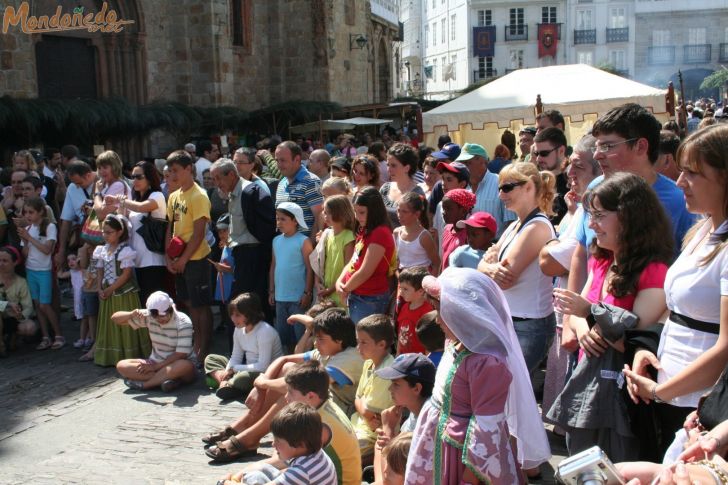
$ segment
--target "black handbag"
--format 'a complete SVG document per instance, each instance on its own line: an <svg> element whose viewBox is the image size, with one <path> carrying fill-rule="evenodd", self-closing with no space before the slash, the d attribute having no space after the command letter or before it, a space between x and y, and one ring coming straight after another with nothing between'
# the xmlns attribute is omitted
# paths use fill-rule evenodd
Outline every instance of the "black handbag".
<svg viewBox="0 0 728 485"><path fill-rule="evenodd" d="M723 373L718 381L708 395L702 398L698 406L698 414L700 423L706 430L710 430L722 422L728 419L728 367Z"/></svg>
<svg viewBox="0 0 728 485"><path fill-rule="evenodd" d="M147 248L153 252L163 254L165 253L165 241L168 221L165 219L159 219L148 216L143 216L141 220L141 225L136 231L143 239Z"/></svg>

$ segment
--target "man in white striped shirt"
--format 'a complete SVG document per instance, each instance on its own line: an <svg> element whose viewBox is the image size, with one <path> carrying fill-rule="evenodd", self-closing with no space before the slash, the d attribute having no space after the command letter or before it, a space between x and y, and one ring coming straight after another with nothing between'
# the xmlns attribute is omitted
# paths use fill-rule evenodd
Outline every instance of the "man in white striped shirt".
<svg viewBox="0 0 728 485"><path fill-rule="evenodd" d="M120 311L113 314L111 318L114 323L120 325L128 325L135 329L148 328L153 351L148 359L126 359L117 363L116 369L122 376L126 385L131 389L144 390L160 387L163 392L170 392L183 384L194 381L196 374L196 358L193 349L193 327L190 319L186 314L176 311L170 296L161 291L156 291L149 296L146 303L146 310Z"/></svg>

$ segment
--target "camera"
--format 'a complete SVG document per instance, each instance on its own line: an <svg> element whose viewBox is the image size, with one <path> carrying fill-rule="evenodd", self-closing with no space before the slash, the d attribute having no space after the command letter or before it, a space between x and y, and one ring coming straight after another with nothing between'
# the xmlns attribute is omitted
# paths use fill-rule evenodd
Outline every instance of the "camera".
<svg viewBox="0 0 728 485"><path fill-rule="evenodd" d="M597 446L595 446L568 458L562 461L558 466L556 477L559 482L566 485L625 485L625 481L614 465L609 459L604 451Z"/></svg>

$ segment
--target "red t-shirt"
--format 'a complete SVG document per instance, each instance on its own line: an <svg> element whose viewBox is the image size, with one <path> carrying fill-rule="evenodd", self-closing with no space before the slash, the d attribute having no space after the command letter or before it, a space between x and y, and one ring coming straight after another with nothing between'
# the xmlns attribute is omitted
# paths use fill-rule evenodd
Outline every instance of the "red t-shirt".
<svg viewBox="0 0 728 485"><path fill-rule="evenodd" d="M443 230L442 241L442 262L441 266L443 270L449 266L449 256L459 246L466 244L467 240L467 228L457 229L453 232L454 224L447 224Z"/></svg>
<svg viewBox="0 0 728 485"><path fill-rule="evenodd" d="M607 292L602 301L632 312L637 293L642 290L653 288L663 288L666 274L668 268L666 264L659 262L652 262L646 266L642 272L638 281L636 291L623 297L617 298ZM592 283L586 298L591 302L595 303L600 301L601 290L608 271L611 264L613 264L613 259L598 259L591 257L588 262L588 268L592 275Z"/></svg>
<svg viewBox="0 0 728 485"><path fill-rule="evenodd" d="M369 296L379 295L389 291L389 283L388 278L390 265L395 255L395 244L392 231L387 225L381 225L372 230L370 234L364 235L361 229L356 238L354 252L351 262L349 273L344 277L344 284L348 281L353 273L359 269L362 265L368 248L370 244L377 244L385 248L385 252L384 257L380 260L374 272L368 280L352 291L353 294Z"/></svg>
<svg viewBox="0 0 728 485"><path fill-rule="evenodd" d="M397 355L405 353L419 353L426 354L426 350L417 337L416 332L416 326L419 319L424 315L434 309L429 302L425 301L421 306L414 310L411 310L409 304L405 302L402 306L397 316L397 323L396 321L398 339L397 344Z"/></svg>

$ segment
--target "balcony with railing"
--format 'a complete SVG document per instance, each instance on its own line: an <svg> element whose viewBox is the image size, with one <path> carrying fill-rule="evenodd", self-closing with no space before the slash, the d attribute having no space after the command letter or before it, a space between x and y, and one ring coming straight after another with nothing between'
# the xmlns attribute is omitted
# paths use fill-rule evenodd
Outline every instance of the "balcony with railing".
<svg viewBox="0 0 728 485"><path fill-rule="evenodd" d="M719 51L718 62L728 62L728 43L720 43L719 46Z"/></svg>
<svg viewBox="0 0 728 485"><path fill-rule="evenodd" d="M683 62L686 64L696 64L709 63L711 59L711 44L692 44L692 45L683 45Z"/></svg>
<svg viewBox="0 0 728 485"><path fill-rule="evenodd" d="M524 24L515 24L511 25L505 25L505 41L528 41L528 25Z"/></svg>
<svg viewBox="0 0 728 485"><path fill-rule="evenodd" d="M606 42L609 43L625 42L629 42L629 27L622 28L606 28Z"/></svg>
<svg viewBox="0 0 728 485"><path fill-rule="evenodd" d="M596 44L596 29L583 29L581 30L574 30L574 45L592 44Z"/></svg>
<svg viewBox="0 0 728 485"><path fill-rule="evenodd" d="M473 71L473 84L481 81L490 79L494 78L498 76L497 69L479 69Z"/></svg>
<svg viewBox="0 0 728 485"><path fill-rule="evenodd" d="M656 46L648 47L648 65L672 65L675 61L675 45L671 46Z"/></svg>

